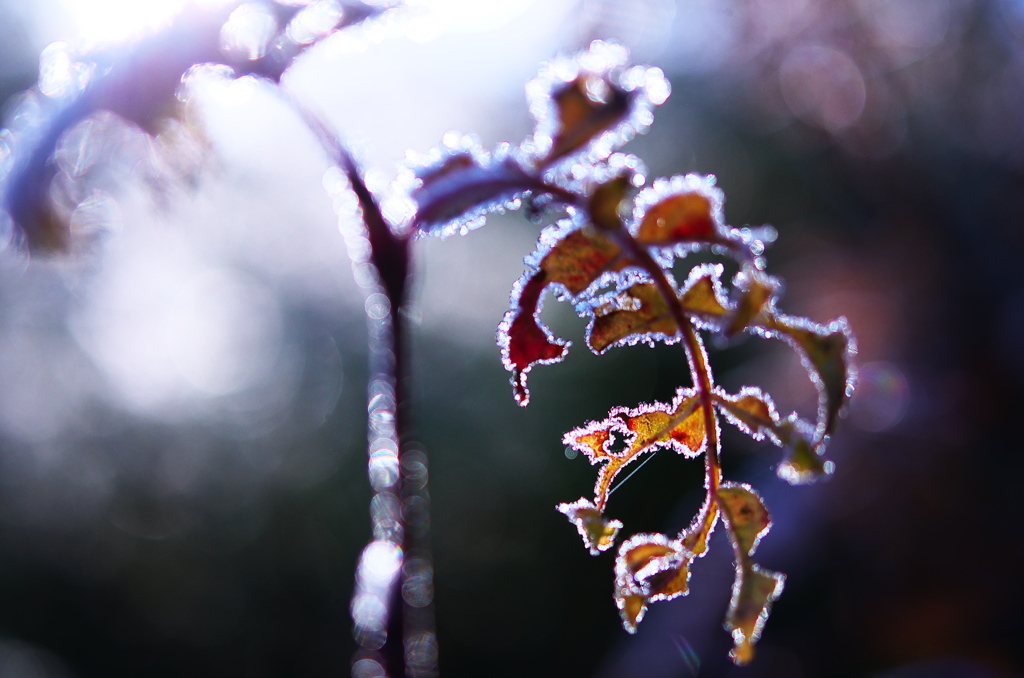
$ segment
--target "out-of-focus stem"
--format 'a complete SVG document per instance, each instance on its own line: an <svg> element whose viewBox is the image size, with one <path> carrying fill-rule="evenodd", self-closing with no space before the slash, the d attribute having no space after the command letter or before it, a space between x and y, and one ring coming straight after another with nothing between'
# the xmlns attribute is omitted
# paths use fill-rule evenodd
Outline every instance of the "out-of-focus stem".
<svg viewBox="0 0 1024 678"><path fill-rule="evenodd" d="M347 179L360 207L362 227L355 236L367 239L368 248L350 248L354 266L371 265L376 274L371 296L381 297L368 305L370 375L368 389L368 471L374 495L371 501L372 540L363 550L358 565L352 603L353 633L360 647L353 661L353 675L367 675L383 670L389 677L430 678L437 675L437 644L433 617L431 561L427 531L429 525L426 458L410 460L407 456L405 330L401 309L407 300L409 268L409 239L393 232L350 152L319 116L285 91L286 98L316 136L328 154ZM406 515L419 515L417 521L407 521Z"/></svg>

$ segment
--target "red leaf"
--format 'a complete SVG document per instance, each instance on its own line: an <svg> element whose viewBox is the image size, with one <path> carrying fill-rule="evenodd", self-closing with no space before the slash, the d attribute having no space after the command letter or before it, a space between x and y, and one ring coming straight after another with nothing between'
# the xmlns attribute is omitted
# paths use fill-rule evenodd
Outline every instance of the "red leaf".
<svg viewBox="0 0 1024 678"><path fill-rule="evenodd" d="M529 395L526 379L528 373L534 364L549 364L559 362L566 353L569 343L554 338L539 320L542 294L548 285L558 285L574 296L580 295L606 273L620 271L626 264L620 249L603 236L587 227L572 228L569 221L541 236L542 242L554 241L540 248L526 260L534 263L536 270L520 279L512 293L512 307L506 314L498 329L497 338L506 368L513 373L512 382L515 398L520 405L528 405Z"/></svg>
<svg viewBox="0 0 1024 678"><path fill-rule="evenodd" d="M549 364L559 362L567 352L569 343L553 337L539 320L541 294L549 283L546 273L542 270L536 273L524 283L517 284L513 291L514 308L508 312L498 331L498 343L501 348L505 365L513 374L511 382L516 400L522 407L529 403L529 391L527 385L527 376L534 364Z"/></svg>
<svg viewBox="0 0 1024 678"><path fill-rule="evenodd" d="M445 236L461 230L467 230L481 222L484 215L500 206L515 206L517 201L538 183L509 158L491 158L470 139L462 139L458 148L440 152L449 153L430 165L417 169L415 179L420 184L409 192L409 197L416 203L416 212L412 222L413 227L422 233Z"/></svg>

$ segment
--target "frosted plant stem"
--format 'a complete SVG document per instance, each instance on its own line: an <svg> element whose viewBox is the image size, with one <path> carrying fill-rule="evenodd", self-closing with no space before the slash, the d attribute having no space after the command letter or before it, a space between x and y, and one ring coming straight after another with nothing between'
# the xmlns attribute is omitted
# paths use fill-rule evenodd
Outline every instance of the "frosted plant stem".
<svg viewBox="0 0 1024 678"><path fill-rule="evenodd" d="M421 452L411 458L407 451L408 438L404 410L406 405L405 330L401 309L406 300L409 265L409 240L393 232L349 151L318 115L281 87L284 96L315 135L345 177L357 199L362 223L342 223L345 239L366 239L370 247L349 247L353 267L371 266L375 274L368 301L369 345L368 422L368 474L374 493L370 506L373 537L359 558L351 607L354 637L360 647L353 659L352 677L373 676L432 678L438 675L431 560L428 535L429 525L426 456Z"/></svg>
<svg viewBox="0 0 1024 678"><path fill-rule="evenodd" d="M705 457L705 481L706 497L698 516L682 536L686 546L700 556L706 549L706 542L717 521L718 514L717 493L721 481L720 452L717 417L713 406L714 384L711 370L703 344L666 273L653 259L648 251L636 241L622 225L612 233L616 243L651 276L655 286L672 314L682 336L692 381L698 390L707 438L707 451Z"/></svg>

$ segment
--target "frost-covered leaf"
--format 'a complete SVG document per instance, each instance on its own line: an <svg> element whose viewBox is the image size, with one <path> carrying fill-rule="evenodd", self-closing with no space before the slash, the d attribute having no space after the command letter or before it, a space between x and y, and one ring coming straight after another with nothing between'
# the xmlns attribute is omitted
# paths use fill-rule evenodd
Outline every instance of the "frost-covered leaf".
<svg viewBox="0 0 1024 678"><path fill-rule="evenodd" d="M626 541L620 548L615 567L616 576L614 598L625 628L629 633L634 633L645 612L648 603L670 599L687 594L690 574L689 565L694 555L683 547L678 540L670 540L662 534L637 534Z"/></svg>
<svg viewBox="0 0 1024 678"><path fill-rule="evenodd" d="M650 245L664 245L684 243L710 243L719 239L724 225L721 218L723 197L722 192L714 186L714 178L690 174L669 179L660 179L637 196L634 218L637 223L635 235L640 243Z"/></svg>
<svg viewBox="0 0 1024 678"><path fill-rule="evenodd" d="M676 343L680 338L678 324L664 297L652 283L642 282L631 286L625 291L599 298L585 308L592 318L587 337L590 348L599 354L613 346L633 345L642 342L651 345L658 341L668 344ZM728 310L720 282L721 265L702 265L693 270L679 298L682 312L695 319L699 327L714 329L716 320L726 315Z"/></svg>
<svg viewBox="0 0 1024 678"><path fill-rule="evenodd" d="M581 294L606 273L621 271L628 263L623 256L620 248L603 235L587 227L583 227L571 231L546 250L539 262L538 268L546 273L548 282L562 285L573 297Z"/></svg>
<svg viewBox="0 0 1024 678"><path fill-rule="evenodd" d="M832 473L834 466L833 462L825 460L821 455L824 444L820 442L816 447L811 440L814 433L812 426L802 421L793 419L784 423L780 431L786 447L786 457L777 469L777 476L792 485L802 485L812 483Z"/></svg>
<svg viewBox="0 0 1024 678"><path fill-rule="evenodd" d="M737 567L737 574L725 623L727 629L733 637L734 645L730 655L737 665L748 665L755 655L754 646L760 637L774 601L781 594L784 587L785 575L765 569L748 561L743 567Z"/></svg>
<svg viewBox="0 0 1024 678"><path fill-rule="evenodd" d="M524 275L513 289L511 297L512 307L506 314L498 329L497 338L506 368L513 373L512 382L515 398L519 404L525 406L528 402L527 374L535 364L549 364L558 362L565 356L569 343L553 337L548 329L540 322L541 296L548 285L557 285L573 296L580 295L607 274L622 270L627 262L621 255L621 250L602 235L586 227L573 227L570 222L551 229L541 237L541 246L526 261L535 270Z"/></svg>
<svg viewBox="0 0 1024 678"><path fill-rule="evenodd" d="M530 401L526 377L535 364L549 364L561 361L568 350L569 342L553 337L547 328L542 325L538 319L541 308L541 295L549 282L545 271L540 271L524 281L518 281L512 292L513 307L506 315L498 330L498 341L506 368L513 373L511 380L515 399L523 407Z"/></svg>
<svg viewBox="0 0 1024 678"><path fill-rule="evenodd" d="M588 344L595 353L600 354L612 346L631 345L642 341L652 345L656 339L672 343L678 340L678 326L662 295L651 283L632 285L628 290L607 298L600 304L592 308L593 318L587 337Z"/></svg>
<svg viewBox="0 0 1024 678"><path fill-rule="evenodd" d="M748 266L736 278L736 287L739 293L739 297L725 327L726 337L732 337L753 324L763 325L773 317L775 300L781 288L780 280Z"/></svg>
<svg viewBox="0 0 1024 678"><path fill-rule="evenodd" d="M720 278L723 270L721 264L697 266L692 270L680 296L681 303L686 313L695 316L700 320L711 321L724 317L729 311L729 306L723 291Z"/></svg>
<svg viewBox="0 0 1024 678"><path fill-rule="evenodd" d="M793 485L808 484L832 473L833 463L822 458L823 443L813 443L814 427L806 422L797 418L795 413L785 420L780 420L771 397L754 387L744 387L738 395L731 396L718 391L715 396L716 405L729 421L756 440L761 440L767 436L774 444L784 447L787 454L777 470L777 475Z"/></svg>
<svg viewBox="0 0 1024 678"><path fill-rule="evenodd" d="M527 85L531 111L538 122L536 134L523 146L525 155L535 157L538 167L551 168L570 158L582 157L587 160L604 160L619 146L646 130L653 120L652 109L667 99L671 88L660 69L635 66L627 68L628 51L618 44L597 40L592 42L588 50L573 59L559 59L544 65L537 78Z"/></svg>
<svg viewBox="0 0 1024 678"><path fill-rule="evenodd" d="M855 382L855 375L852 369L853 357L856 353L856 346L845 318L841 318L824 327L805 320L778 315L767 326L783 335L798 350L820 393L819 418L822 424L822 430L819 437L833 432L839 415L853 390Z"/></svg>
<svg viewBox="0 0 1024 678"><path fill-rule="evenodd" d="M751 267L745 267L736 278L736 285L740 293L734 309L726 322L725 332L728 337L747 329L769 336L782 337L796 349L819 391L819 440L834 430L839 415L853 390L855 378L852 366L857 347L844 317L823 326L807 320L778 314L774 308L782 285L779 280Z"/></svg>
<svg viewBox="0 0 1024 678"><path fill-rule="evenodd" d="M565 515L576 527L590 553L596 555L612 546L617 535L622 526L620 521L606 519L591 501L581 497L577 502L559 504L556 509Z"/></svg>
<svg viewBox="0 0 1024 678"><path fill-rule="evenodd" d="M600 230L612 233L622 227L620 212L621 206L632 184L629 176L623 174L601 184L594 189L589 199L588 214L596 227Z"/></svg>
<svg viewBox="0 0 1024 678"><path fill-rule="evenodd" d="M709 248L719 254L728 254L743 262L754 261L764 248L765 243L755 237L750 229L732 229L725 224L723 207L725 195L715 185L715 177L689 174L656 179L651 186L642 190L636 197L630 230L639 243L660 249L672 251L681 257L693 251Z"/></svg>
<svg viewBox="0 0 1024 678"><path fill-rule="evenodd" d="M769 514L759 496L747 485L731 483L724 483L718 490L717 494L720 508L738 555L744 557L752 555L760 539L770 528L771 522Z"/></svg>
<svg viewBox="0 0 1024 678"><path fill-rule="evenodd" d="M595 508L603 510L608 498L612 481L623 468L645 452L668 448L688 457L698 456L706 447L706 435L703 414L699 407L700 399L694 389L679 389L673 402L669 405L659 403L643 404L634 409L616 408L610 411L606 419L593 422L565 434L562 442L586 454L593 464L602 464L595 486ZM621 450L612 449L619 443L623 444Z"/></svg>
<svg viewBox="0 0 1024 678"><path fill-rule="evenodd" d="M731 656L736 664L747 664L754 656L754 645L759 638L773 601L782 593L785 576L759 567L750 559L760 540L769 530L771 525L770 517L761 499L749 486L725 482L717 492L720 509L734 547L736 575L729 609L726 619L726 627L733 635L734 647Z"/></svg>
<svg viewBox="0 0 1024 678"><path fill-rule="evenodd" d="M536 180L526 174L512 158L500 156L493 158L481 149L472 138L451 136L446 141L446 146L429 154L426 164L401 172L397 183L400 191L409 185L408 195L416 206L411 226L421 233L444 236L469 229L480 224L485 214L496 209L515 208L525 193L537 185Z"/></svg>
<svg viewBox="0 0 1024 678"><path fill-rule="evenodd" d="M630 95L601 75L588 73L579 75L575 79L552 92L552 98L556 106L559 126L554 136L551 149L544 161L545 166L581 148L606 131L612 129L625 119L630 109Z"/></svg>
<svg viewBox="0 0 1024 678"><path fill-rule="evenodd" d="M745 433L757 440L761 440L767 435L771 437L775 443L779 443L778 432L780 420L773 402L769 395L754 387L743 387L738 395L732 396L721 393L716 394L716 401L721 411L725 414L727 419Z"/></svg>

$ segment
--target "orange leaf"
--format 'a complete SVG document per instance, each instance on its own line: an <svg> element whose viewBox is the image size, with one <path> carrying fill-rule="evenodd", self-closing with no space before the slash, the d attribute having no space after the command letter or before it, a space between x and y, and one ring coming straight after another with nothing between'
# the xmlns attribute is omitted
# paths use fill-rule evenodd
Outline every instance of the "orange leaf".
<svg viewBox="0 0 1024 678"><path fill-rule="evenodd" d="M722 289L720 278L723 268L720 264L696 266L691 272L684 286L680 299L685 312L706 321L722 318L728 313L729 307Z"/></svg>
<svg viewBox="0 0 1024 678"><path fill-rule="evenodd" d="M689 457L697 456L706 447L706 436L703 413L699 408L699 397L694 389L679 389L672 404L643 404L634 409L616 408L610 411L606 419L589 423L585 426L566 433L562 442L586 454L593 464L602 464L595 486L594 508L602 511L608 498L613 480L622 469L645 452L668 448ZM611 449L618 439L625 445L619 452Z"/></svg>
<svg viewBox="0 0 1024 678"><path fill-rule="evenodd" d="M595 300L587 309L592 316L587 336L588 345L594 353L599 354L614 346L634 345L643 342L653 346L656 340L673 345L680 337L675 317L657 288L649 282L641 282L616 295ZM699 327L715 328L715 320L728 312L719 280L722 269L721 265L701 265L692 270L679 300L683 313L695 318Z"/></svg>
<svg viewBox="0 0 1024 678"><path fill-rule="evenodd" d="M689 175L656 180L653 185L641 191L637 196L634 211L634 234L640 244L662 246L683 245L698 246L730 242L735 240L727 230L722 217L723 192L715 186L714 176Z"/></svg>
<svg viewBox="0 0 1024 678"><path fill-rule="evenodd" d="M652 345L657 338L671 344L678 340L678 326L662 296L652 283L632 285L627 291L621 293L592 309L593 317L587 336L588 344L594 353L600 354L612 346L631 345L643 341Z"/></svg>
<svg viewBox="0 0 1024 678"><path fill-rule="evenodd" d="M535 270L524 275L512 290L512 307L506 314L498 329L497 337L506 369L513 373L511 380L516 401L524 407L529 401L527 375L535 364L552 364L563 360L569 346L568 342L554 338L549 331L539 320L542 294L549 284L558 284L574 297L582 293L607 273L618 271L625 267L626 262L621 256L621 250L602 235L585 227L574 226L571 221L563 223L541 235L542 246L526 260Z"/></svg>
<svg viewBox="0 0 1024 678"><path fill-rule="evenodd" d="M575 296L581 294L604 273L622 270L627 264L619 247L599 233L588 228L578 228L569 232L561 239L540 259L539 268L546 273L548 282L562 284L570 294Z"/></svg>
<svg viewBox="0 0 1024 678"><path fill-rule="evenodd" d="M630 112L631 95L621 89L605 75L583 73L570 82L552 92L551 96L557 111L558 127L554 135L552 147L542 164L547 165L580 149L605 132L612 129L625 120Z"/></svg>
<svg viewBox="0 0 1024 678"><path fill-rule="evenodd" d="M740 294L737 302L725 329L726 336L731 338L752 324L762 325L773 317L776 298L781 286L780 280L747 266L736 278L736 284Z"/></svg>
<svg viewBox="0 0 1024 678"><path fill-rule="evenodd" d="M715 222L711 214L712 204L708 197L698 193L684 193L669 197L648 209L638 227L637 238L642 244L662 244L689 241L711 241L716 233Z"/></svg>
<svg viewBox="0 0 1024 678"><path fill-rule="evenodd" d="M619 531L622 527L622 523L617 520L607 520L603 515L589 500L582 498L575 502L559 504L556 509L568 517L575 525L590 553L596 555L612 546Z"/></svg>
<svg viewBox="0 0 1024 678"><path fill-rule="evenodd" d="M668 600L688 593L689 565L694 556L677 541L671 541L663 534L636 534L620 546L615 568L616 580L614 597L626 630L632 634L643 617L648 603L663 600Z"/></svg>
<svg viewBox="0 0 1024 678"><path fill-rule="evenodd" d="M759 541L771 527L770 517L760 497L747 485L724 483L718 490L717 495L720 508L734 548L736 577L729 609L725 622L726 628L731 632L734 642L734 648L731 655L736 664L742 665L750 662L754 654L753 646L759 638L770 611L771 604L782 592L785 576L759 567L750 559Z"/></svg>

